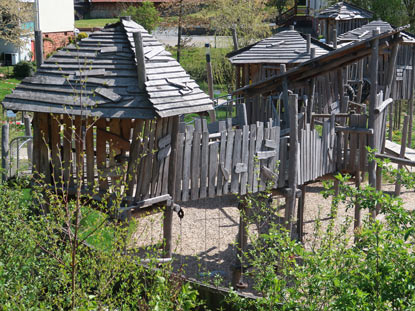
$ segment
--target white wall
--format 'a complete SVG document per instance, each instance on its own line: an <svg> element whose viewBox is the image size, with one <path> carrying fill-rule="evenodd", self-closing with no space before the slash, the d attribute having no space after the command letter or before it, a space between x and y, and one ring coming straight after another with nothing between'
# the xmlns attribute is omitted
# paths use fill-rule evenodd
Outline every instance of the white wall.
<svg viewBox="0 0 415 311"><path fill-rule="evenodd" d="M40 29L43 33L48 32L59 32L74 31L74 4L73 0L38 0L39 8L39 23Z"/></svg>
<svg viewBox="0 0 415 311"><path fill-rule="evenodd" d="M23 46L19 48L10 43L7 42L1 39L0 40L0 53L14 53L18 54L18 57L17 62L25 60L30 61L31 59L31 39L29 38L24 39L25 43ZM4 59L0 59L1 64L2 63Z"/></svg>

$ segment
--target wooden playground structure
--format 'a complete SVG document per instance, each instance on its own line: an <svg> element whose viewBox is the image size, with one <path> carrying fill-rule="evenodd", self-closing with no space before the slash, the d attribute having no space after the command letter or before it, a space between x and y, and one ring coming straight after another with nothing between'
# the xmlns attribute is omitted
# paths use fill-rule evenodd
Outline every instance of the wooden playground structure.
<svg viewBox="0 0 415 311"><path fill-rule="evenodd" d="M122 189L124 198L118 214L118 218L143 217L164 207L164 257L172 258L172 214L180 211L182 202L228 195L241 196L241 210L245 209L243 196L269 190L286 197L284 222L291 231L293 222L297 222L297 237L302 240L306 184L340 172L355 175L356 187L360 186L363 174L368 173L370 184L380 190L382 174L375 162L367 160L367 147L377 150L381 155L385 152L387 119L397 78L396 61L404 27L383 32L375 29L369 37L337 49L328 47L316 56L310 37L301 37L301 52L289 51L304 58L293 66L287 67L283 61L273 61L273 73L264 74L271 61L267 58L261 65L237 64L237 102L229 104L229 110L238 105L239 120L236 124L230 119L218 122L218 131L210 131L205 116L213 109L212 102L163 47L139 25L126 18L81 41L78 47L70 47L59 52L41 66L34 77L26 78L20 86L2 102L6 109L34 112L33 127L33 170L35 174L43 173L45 183L61 183L70 194L82 181L82 192L103 194L124 181L128 185ZM191 125L180 122L180 114L199 113ZM246 224L241 220L239 246L246 247ZM371 83L367 101L363 102L364 78ZM360 225L360 211L357 205L355 213L355 227ZM267 101L272 109L265 109L254 98ZM236 283L243 287L238 277L242 272L235 269ZM79 69L79 57L87 62ZM382 58L382 76L379 69L379 58ZM290 35L300 36L290 29ZM79 85L84 80L87 87ZM314 48L324 46L316 43Z"/></svg>

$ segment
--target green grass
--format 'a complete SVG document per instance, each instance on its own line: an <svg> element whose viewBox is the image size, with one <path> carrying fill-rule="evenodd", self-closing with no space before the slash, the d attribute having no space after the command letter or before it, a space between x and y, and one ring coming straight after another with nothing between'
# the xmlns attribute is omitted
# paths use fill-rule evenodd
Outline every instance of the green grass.
<svg viewBox="0 0 415 311"><path fill-rule="evenodd" d="M79 20L75 21L75 27L78 28L94 28L94 27L98 28L103 27L107 24L115 23L119 21L119 19L117 18L108 18L106 19L87 19Z"/></svg>
<svg viewBox="0 0 415 311"><path fill-rule="evenodd" d="M11 78L7 78L9 79L0 80L0 102L3 101L4 97L12 92L12 90L21 82L19 79Z"/></svg>

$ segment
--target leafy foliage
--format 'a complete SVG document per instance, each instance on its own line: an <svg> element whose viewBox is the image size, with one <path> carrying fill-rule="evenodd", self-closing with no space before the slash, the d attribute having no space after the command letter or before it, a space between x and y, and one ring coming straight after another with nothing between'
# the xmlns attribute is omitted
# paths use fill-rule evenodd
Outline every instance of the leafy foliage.
<svg viewBox="0 0 415 311"><path fill-rule="evenodd" d="M34 31L29 27L28 23L34 20L34 12L33 3L28 2L24 1L18 1L0 0L0 39L2 39L9 43L13 44L20 47L26 42L26 37L30 35Z"/></svg>
<svg viewBox="0 0 415 311"><path fill-rule="evenodd" d="M156 28L160 22L160 18L159 13L155 7L153 2L145 1L138 6L130 6L125 10L121 14L121 16L130 16L136 22L145 28L148 32L152 32Z"/></svg>
<svg viewBox="0 0 415 311"><path fill-rule="evenodd" d="M332 183L328 183L324 194L327 199L333 197L330 223L324 228L318 220L315 229L316 238L309 248L291 239L290 234L280 226L273 224L268 233L262 233L258 237L250 236L254 247L246 256L253 267L252 275L255 281L255 289L263 295L259 300L254 302L242 299L233 294L229 298L242 309L267 310L277 309L284 310L409 310L415 308L415 277L414 234L415 216L413 212L404 210L402 200L367 186L358 189L348 183L350 177L338 175L340 183L340 191L338 196L333 196ZM363 211L374 210L379 203L383 217L379 219L365 218L361 227L354 232L354 240L349 232L354 223L350 216L341 222L337 217L338 208L345 206L346 210L354 208L358 203ZM407 186L413 188L415 179L414 174L384 166L389 175L402 176L401 181ZM380 166L385 163L378 161Z"/></svg>
<svg viewBox="0 0 415 311"><path fill-rule="evenodd" d="M35 65L31 62L25 61L20 61L19 63L14 66L13 71L14 76L20 78L24 78L33 75L36 69Z"/></svg>

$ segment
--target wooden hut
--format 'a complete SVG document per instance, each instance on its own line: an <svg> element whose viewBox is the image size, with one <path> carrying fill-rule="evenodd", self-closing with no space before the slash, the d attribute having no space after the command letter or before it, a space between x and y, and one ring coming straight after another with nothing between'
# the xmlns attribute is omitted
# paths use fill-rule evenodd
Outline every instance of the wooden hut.
<svg viewBox="0 0 415 311"><path fill-rule="evenodd" d="M81 183L83 192L93 193L95 184L99 194L107 193L123 181L127 186L123 188L126 204L131 207L143 207L162 202L167 202L174 196L172 184L174 169L172 169L179 115L190 113L202 113L213 109L212 102L164 47L139 25L128 18L124 18L119 22L108 26L77 43L68 46L45 61L33 77L26 78L2 103L5 109L33 112L33 138L34 142L33 159L34 173L43 173L46 184L60 184L72 194Z"/></svg>
<svg viewBox="0 0 415 311"><path fill-rule="evenodd" d="M373 18L373 13L352 4L342 1L344 2L339 2L327 8L320 11L317 15L317 23L319 28L318 32L326 38L326 42L330 42L334 41L333 34L333 29L336 29L338 35L342 34L346 32L362 26L362 25L367 24L369 20Z"/></svg>
<svg viewBox="0 0 415 311"><path fill-rule="evenodd" d="M259 81L263 80L280 73L281 65L284 65L286 70L293 68L309 60L312 56L317 57L325 54L333 50L333 49L308 35L303 34L293 29L280 32L271 37L262 40L256 43L228 54L228 58L235 68L236 82L236 88L240 88ZM246 104L248 119L248 123L253 123L257 121L265 121L273 117L268 103L264 102L258 97L254 97L246 100Z"/></svg>

